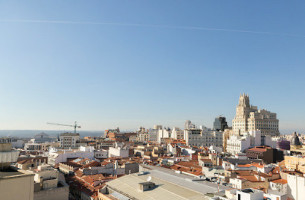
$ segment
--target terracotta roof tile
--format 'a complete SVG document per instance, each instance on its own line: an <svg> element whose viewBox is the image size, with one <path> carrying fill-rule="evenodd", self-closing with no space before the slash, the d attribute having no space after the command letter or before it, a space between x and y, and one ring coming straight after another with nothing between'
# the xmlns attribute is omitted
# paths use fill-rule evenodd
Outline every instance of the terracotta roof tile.
<svg viewBox="0 0 305 200"><path fill-rule="evenodd" d="M271 182L281 184L287 184L287 180L283 179L279 179L275 180L271 181Z"/></svg>
<svg viewBox="0 0 305 200"><path fill-rule="evenodd" d="M251 175L247 176L238 176L238 178L250 181L251 182L255 182L259 181L254 175Z"/></svg>

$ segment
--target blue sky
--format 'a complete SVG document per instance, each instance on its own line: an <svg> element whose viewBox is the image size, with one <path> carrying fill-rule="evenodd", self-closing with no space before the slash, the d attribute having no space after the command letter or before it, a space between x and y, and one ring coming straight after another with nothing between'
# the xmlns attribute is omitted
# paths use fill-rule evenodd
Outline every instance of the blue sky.
<svg viewBox="0 0 305 200"><path fill-rule="evenodd" d="M165 0L103 1L60 0L44 1L0 1L0 129L56 129L61 127L50 127L46 122L72 123L77 119L85 130L102 130L119 126L123 129L134 129L140 126L151 127L155 124L183 127L184 121L189 119L198 125L203 124L211 128L215 116L223 114L231 125L240 92L249 93L251 104L278 113L281 131L288 132L292 130L305 131L305 108L304 104L305 92L305 20L305 2L297 1L197 1Z"/></svg>

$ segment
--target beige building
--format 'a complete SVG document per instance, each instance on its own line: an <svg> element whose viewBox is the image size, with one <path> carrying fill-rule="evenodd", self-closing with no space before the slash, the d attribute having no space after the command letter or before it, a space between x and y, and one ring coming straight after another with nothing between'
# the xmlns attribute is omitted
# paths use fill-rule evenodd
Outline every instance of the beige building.
<svg viewBox="0 0 305 200"><path fill-rule="evenodd" d="M17 171L11 170L7 171L0 171L0 199L7 200L33 200L34 194L34 174L25 172L26 171L20 170Z"/></svg>
<svg viewBox="0 0 305 200"><path fill-rule="evenodd" d="M305 157L297 156L285 156L284 159L286 168L290 170L295 170L300 172L305 173Z"/></svg>
<svg viewBox="0 0 305 200"><path fill-rule="evenodd" d="M239 99L239 103L237 107L236 108L236 115L232 123L233 133L236 134L242 134L245 132L259 130L261 131L262 135L269 135L274 136L279 135L279 121L276 116L276 113L273 113L263 109L261 110L256 107L258 106L254 106L250 105L250 103L249 96L245 94L242 94Z"/></svg>
<svg viewBox="0 0 305 200"><path fill-rule="evenodd" d="M18 170L10 167L11 163L16 163L19 153L18 151L11 150L12 146L9 139L0 138L0 199L7 200L33 200L34 192L34 174L28 173L22 170Z"/></svg>
<svg viewBox="0 0 305 200"><path fill-rule="evenodd" d="M233 131L232 128L228 128L224 130L223 135L223 151L226 152L227 152L227 140L231 137L229 136L233 135Z"/></svg>
<svg viewBox="0 0 305 200"><path fill-rule="evenodd" d="M38 169L31 172L35 174L34 177L34 200L67 200L69 196L69 187L65 182L63 177L61 177L62 181L59 180L60 173L55 169L48 165L42 165L37 168Z"/></svg>

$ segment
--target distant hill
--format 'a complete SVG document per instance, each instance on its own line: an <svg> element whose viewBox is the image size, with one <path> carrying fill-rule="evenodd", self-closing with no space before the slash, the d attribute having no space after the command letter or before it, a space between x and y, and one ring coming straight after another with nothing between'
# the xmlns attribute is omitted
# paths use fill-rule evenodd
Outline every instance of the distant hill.
<svg viewBox="0 0 305 200"><path fill-rule="evenodd" d="M0 137L14 137L27 138L31 138L35 135L39 133L43 132L51 136L52 137L57 137L59 133L60 134L67 131L59 130L0 130ZM88 136L102 136L104 135L104 131L78 131L81 137Z"/></svg>

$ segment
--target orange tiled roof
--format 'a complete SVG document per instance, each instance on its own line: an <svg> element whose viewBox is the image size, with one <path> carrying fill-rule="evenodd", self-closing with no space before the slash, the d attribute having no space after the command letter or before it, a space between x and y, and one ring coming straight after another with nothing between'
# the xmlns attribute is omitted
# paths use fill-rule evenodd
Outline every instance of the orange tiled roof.
<svg viewBox="0 0 305 200"><path fill-rule="evenodd" d="M240 176L246 176L253 175L253 171L247 170L234 170L236 171L232 171L233 174L233 172Z"/></svg>
<svg viewBox="0 0 305 200"><path fill-rule="evenodd" d="M81 167L83 168L87 168L92 167L101 166L101 163L96 161L93 161L89 163L84 165L84 166Z"/></svg>
<svg viewBox="0 0 305 200"><path fill-rule="evenodd" d="M273 149L271 147L263 146L258 146L260 147L256 147L249 149L248 150L248 151L252 151L263 152L267 151L267 149Z"/></svg>
<svg viewBox="0 0 305 200"><path fill-rule="evenodd" d="M287 180L283 179L279 179L275 180L271 181L271 182L281 184L287 184Z"/></svg>
<svg viewBox="0 0 305 200"><path fill-rule="evenodd" d="M212 160L210 159L201 159L201 161L206 162L212 162Z"/></svg>
<svg viewBox="0 0 305 200"><path fill-rule="evenodd" d="M238 176L238 178L250 181L251 182L255 182L259 181L254 175L251 175L247 176Z"/></svg>
<svg viewBox="0 0 305 200"><path fill-rule="evenodd" d="M279 167L275 167L272 171L272 173L276 174L280 173L280 168Z"/></svg>
<svg viewBox="0 0 305 200"><path fill-rule="evenodd" d="M251 165L256 167L259 168L263 168L265 166L262 164L253 162L252 164L251 162Z"/></svg>
<svg viewBox="0 0 305 200"><path fill-rule="evenodd" d="M238 167L251 167L253 165L249 164L244 164L246 165L238 165Z"/></svg>
<svg viewBox="0 0 305 200"><path fill-rule="evenodd" d="M265 178L268 177L272 177L272 172L271 175L264 173L254 171L256 172L253 172L257 175L258 175Z"/></svg>

